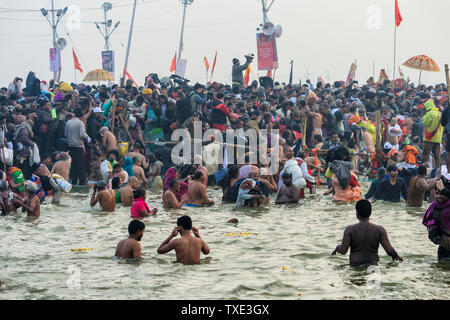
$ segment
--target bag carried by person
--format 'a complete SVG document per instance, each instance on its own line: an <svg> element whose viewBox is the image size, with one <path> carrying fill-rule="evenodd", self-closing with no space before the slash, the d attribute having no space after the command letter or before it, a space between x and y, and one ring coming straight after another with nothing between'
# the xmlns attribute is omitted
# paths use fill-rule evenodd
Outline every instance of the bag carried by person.
<svg viewBox="0 0 450 320"><path fill-rule="evenodd" d="M7 165L10 166L13 164L14 156L14 150L6 147L3 147L0 151L0 160Z"/></svg>

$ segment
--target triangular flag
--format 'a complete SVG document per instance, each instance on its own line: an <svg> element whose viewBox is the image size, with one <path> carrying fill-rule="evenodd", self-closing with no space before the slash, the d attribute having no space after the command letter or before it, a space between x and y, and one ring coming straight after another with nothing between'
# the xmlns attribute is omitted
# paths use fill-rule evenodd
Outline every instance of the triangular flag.
<svg viewBox="0 0 450 320"><path fill-rule="evenodd" d="M217 55L217 50L216 52L212 68L211 74L211 78L212 78L216 63Z"/></svg>
<svg viewBox="0 0 450 320"><path fill-rule="evenodd" d="M402 21L402 17L400 13L398 4L398 0L395 0L395 22L397 27L399 26Z"/></svg>
<svg viewBox="0 0 450 320"><path fill-rule="evenodd" d="M209 70L209 65L208 61L206 57L204 57L205 66L206 68L206 72L210 71Z"/></svg>
<svg viewBox="0 0 450 320"><path fill-rule="evenodd" d="M175 54L172 60L172 63L170 68L170 72L172 72L176 70L176 51Z"/></svg>
<svg viewBox="0 0 450 320"><path fill-rule="evenodd" d="M358 66L354 63L352 63L348 76L346 82L346 84L347 86L350 82L350 80L355 80L355 74L357 67Z"/></svg>
<svg viewBox="0 0 450 320"><path fill-rule="evenodd" d="M79 72L83 73L83 70L80 63L79 62L74 50L74 48L72 49L73 51L74 67L75 69L81 71Z"/></svg>
<svg viewBox="0 0 450 320"><path fill-rule="evenodd" d="M247 87L250 79L250 73L252 72L250 66L251 65L249 65L245 72L244 79L244 83L245 87Z"/></svg>

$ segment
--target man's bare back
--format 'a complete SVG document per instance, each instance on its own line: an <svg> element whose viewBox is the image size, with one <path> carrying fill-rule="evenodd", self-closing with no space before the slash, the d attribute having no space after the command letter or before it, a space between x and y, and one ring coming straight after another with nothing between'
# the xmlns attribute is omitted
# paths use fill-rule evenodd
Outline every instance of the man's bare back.
<svg viewBox="0 0 450 320"><path fill-rule="evenodd" d="M115 255L116 257L124 259L133 259L140 258L141 256L141 245L137 240L130 238L122 240L118 243Z"/></svg>
<svg viewBox="0 0 450 320"><path fill-rule="evenodd" d="M108 131L105 131L104 134L103 139L103 143L106 153L113 150L118 150L119 148L116 137L115 138L114 134Z"/></svg>

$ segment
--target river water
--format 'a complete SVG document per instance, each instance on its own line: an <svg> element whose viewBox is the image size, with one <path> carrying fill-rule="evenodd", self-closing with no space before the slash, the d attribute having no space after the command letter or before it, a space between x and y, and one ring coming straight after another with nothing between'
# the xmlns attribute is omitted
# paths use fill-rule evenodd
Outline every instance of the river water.
<svg viewBox="0 0 450 320"><path fill-rule="evenodd" d="M207 189L210 196L217 204L210 208L190 208L180 211L162 209L161 192L148 191L147 200L151 208L158 207L158 216L145 219L146 231L142 240L144 258L139 261L121 261L113 258L117 243L128 236L127 227L130 220L130 208L117 207L115 213L103 214L89 208L88 190L76 188L62 199L62 205L45 204L41 206L41 217L37 219L29 218L23 212L0 218L0 237L2 241L0 255L0 299L192 299L196 300L211 299L448 299L450 280L450 264L437 263L437 246L428 240L426 229L421 223L425 208L407 210L404 203L391 204L379 202L374 205L371 221L386 228L391 244L405 261L393 262L380 246L380 263L375 267L354 268L349 266L348 256L331 256L331 251L340 243L345 226L357 222L353 204L336 205L331 202L331 196L322 196L323 188L299 205L275 206L273 197L268 207L233 211L231 204L221 204L221 191ZM169 235L181 214L188 214L211 250L208 256L202 255L202 264L193 266L186 266L176 263L175 252L158 255L156 249ZM229 218L238 218L238 224L227 224ZM70 249L88 248L93 250L74 252Z"/></svg>

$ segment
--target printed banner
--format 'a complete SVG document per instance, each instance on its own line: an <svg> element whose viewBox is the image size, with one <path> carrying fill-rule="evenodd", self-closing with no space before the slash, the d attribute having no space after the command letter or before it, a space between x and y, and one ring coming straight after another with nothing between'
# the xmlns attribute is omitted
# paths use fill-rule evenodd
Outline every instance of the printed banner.
<svg viewBox="0 0 450 320"><path fill-rule="evenodd" d="M351 78L351 80L355 80L355 74L357 67L358 66L354 63L352 63L348 76L346 82L346 84L349 84L350 80Z"/></svg>
<svg viewBox="0 0 450 320"><path fill-rule="evenodd" d="M102 51L102 69L110 72L114 80L114 52L112 51Z"/></svg>
<svg viewBox="0 0 450 320"><path fill-rule="evenodd" d="M275 44L273 36L268 36L261 33L257 33L257 44L258 66L258 70L270 70L276 67L274 61L278 67L277 57L276 56L274 44Z"/></svg>
<svg viewBox="0 0 450 320"><path fill-rule="evenodd" d="M56 48L50 48L50 71L54 72L58 72L60 70L61 66L61 57L60 50Z"/></svg>

